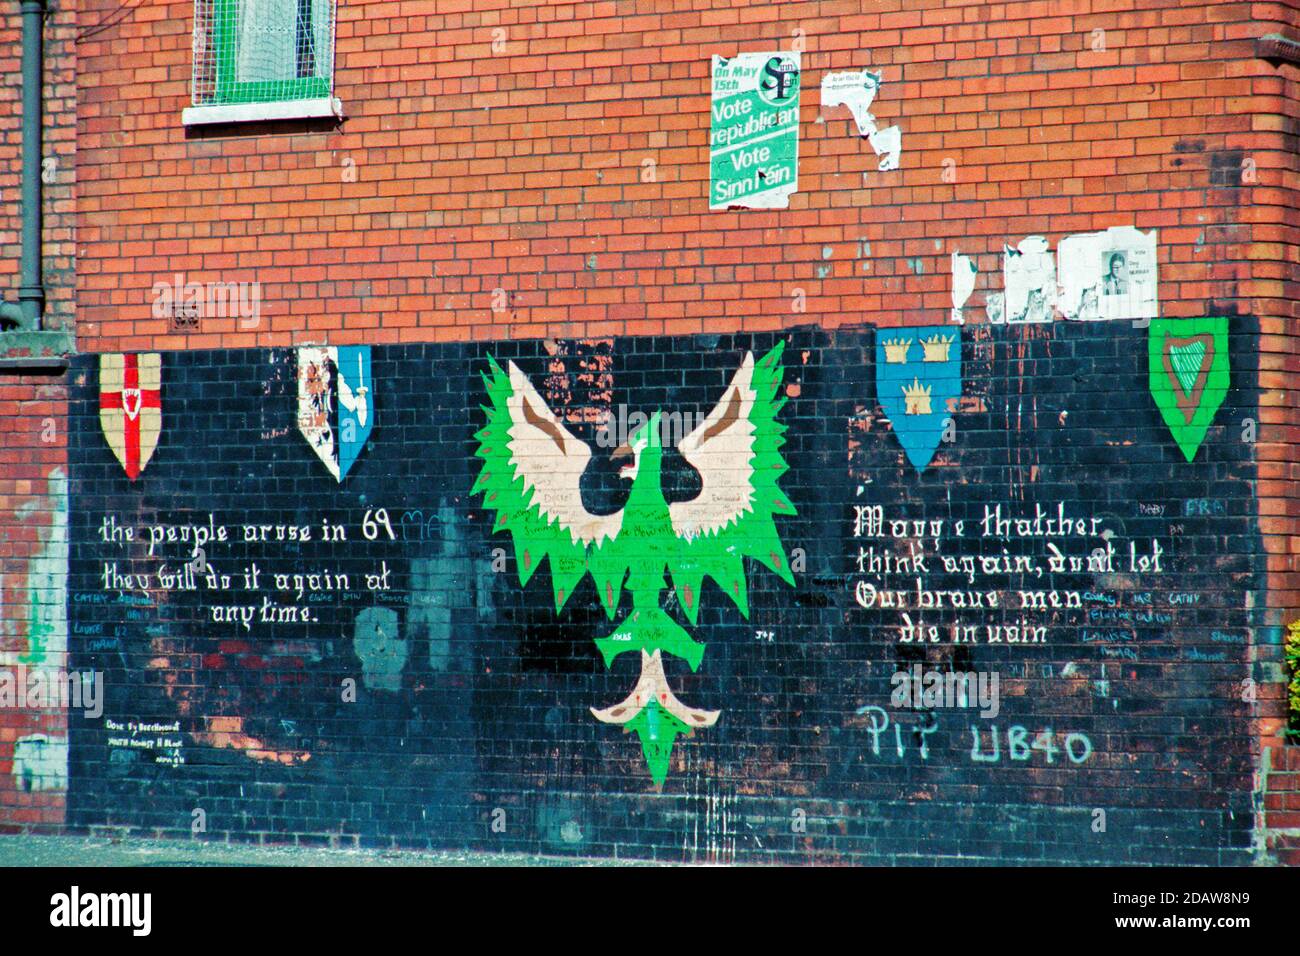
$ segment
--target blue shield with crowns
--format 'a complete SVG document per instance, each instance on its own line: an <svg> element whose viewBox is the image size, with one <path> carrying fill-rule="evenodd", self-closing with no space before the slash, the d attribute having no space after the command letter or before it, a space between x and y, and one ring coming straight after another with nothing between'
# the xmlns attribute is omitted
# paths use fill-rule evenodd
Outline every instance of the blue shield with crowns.
<svg viewBox="0 0 1300 956"><path fill-rule="evenodd" d="M887 416L909 461L919 473L928 466L952 418L961 395L961 349L960 332L949 325L918 328L877 330L876 361L876 382L877 400Z"/></svg>

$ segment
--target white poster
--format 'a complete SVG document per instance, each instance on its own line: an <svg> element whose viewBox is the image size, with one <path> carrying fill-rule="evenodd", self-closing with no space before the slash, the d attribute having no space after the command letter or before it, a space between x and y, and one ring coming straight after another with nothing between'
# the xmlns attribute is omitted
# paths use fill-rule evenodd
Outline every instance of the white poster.
<svg viewBox="0 0 1300 956"><path fill-rule="evenodd" d="M1004 287L1005 291L1004 310L1006 323L1043 323L1052 321L1057 300L1055 263L1046 239L1040 235L1023 239L1016 248L1004 245Z"/></svg>
<svg viewBox="0 0 1300 956"><path fill-rule="evenodd" d="M955 251L951 255L952 290L951 294L952 308L950 316L953 323L964 324L963 308L974 288L978 269L972 258Z"/></svg>
<svg viewBox="0 0 1300 956"><path fill-rule="evenodd" d="M1060 309L1067 319L1090 321L1116 319L1149 319L1158 316L1156 230L1144 234L1134 227L1123 226L1096 233L1073 235L1062 240L1058 248L1060 294Z"/></svg>

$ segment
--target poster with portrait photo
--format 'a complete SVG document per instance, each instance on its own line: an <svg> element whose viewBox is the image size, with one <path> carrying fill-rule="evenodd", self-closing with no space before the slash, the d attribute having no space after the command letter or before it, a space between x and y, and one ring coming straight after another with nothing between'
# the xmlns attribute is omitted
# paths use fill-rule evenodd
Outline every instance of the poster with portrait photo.
<svg viewBox="0 0 1300 956"><path fill-rule="evenodd" d="M1134 227L1111 227L1103 232L1068 236L1058 246L1059 285L1061 298L1058 307L1066 318L1083 321L1154 318L1158 316L1156 230L1144 234Z"/></svg>

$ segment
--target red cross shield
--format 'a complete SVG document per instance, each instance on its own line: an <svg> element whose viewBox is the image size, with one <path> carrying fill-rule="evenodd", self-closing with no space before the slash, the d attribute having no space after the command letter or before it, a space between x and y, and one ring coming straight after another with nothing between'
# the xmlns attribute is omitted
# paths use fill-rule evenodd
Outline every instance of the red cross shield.
<svg viewBox="0 0 1300 956"><path fill-rule="evenodd" d="M142 354L105 354L100 357L100 421L108 445L124 468L129 479L134 481L149 461L156 448L161 429L161 356L156 353Z"/></svg>

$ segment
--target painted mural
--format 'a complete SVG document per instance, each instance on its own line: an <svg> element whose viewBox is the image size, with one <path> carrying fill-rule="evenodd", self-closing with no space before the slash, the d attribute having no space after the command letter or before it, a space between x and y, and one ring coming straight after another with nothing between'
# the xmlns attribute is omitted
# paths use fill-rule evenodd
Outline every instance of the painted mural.
<svg viewBox="0 0 1300 956"><path fill-rule="evenodd" d="M548 557L558 614L585 573L591 575L607 617L615 618L624 586L632 597L632 608L609 635L595 640L606 666L624 652L640 655L639 681L623 702L591 712L598 720L637 732L651 777L661 786L666 778L675 738L715 724L720 714L683 705L667 683L662 658L666 653L685 660L693 671L699 668L706 648L662 608L662 591L671 586L689 623L695 626L708 579L748 618L746 559L754 559L789 583L794 583L773 517L796 512L778 484L788 467L780 454L785 426L779 423L782 343L757 361L748 352L719 402L677 445L680 453L700 475L700 495L669 505L660 484L668 419L657 409L612 454L627 459L618 476L631 484L625 507L600 517L585 510L578 487L592 451L567 430L514 363L504 372L494 360L487 385L492 404L486 425L476 436L484 466L473 490L497 516L494 528L513 535L520 583L524 585Z"/></svg>
<svg viewBox="0 0 1300 956"><path fill-rule="evenodd" d="M1150 390L1162 417L1186 459L1190 461L1195 457L1219 408L1227 394L1229 381L1228 322L1226 318L1200 319L1156 319L1151 322L1148 343Z"/></svg>
<svg viewBox="0 0 1300 956"><path fill-rule="evenodd" d="M106 441L131 480L137 479L154 454L162 426L161 377L161 356L156 353L144 354L107 354L100 357L100 421Z"/></svg>
<svg viewBox="0 0 1300 956"><path fill-rule="evenodd" d="M951 432L952 416L962 392L960 336L948 326L891 330L878 335L876 353L876 394L910 463L920 473L928 466L946 432Z"/></svg>
<svg viewBox="0 0 1300 956"><path fill-rule="evenodd" d="M166 353L159 370L177 426L162 428L148 469L131 478L104 437L94 360L81 357L70 441L67 604L70 668L104 674L103 713L70 712L66 756L55 739L25 743L20 774L31 789L66 786L69 824L187 832L200 808L210 834L332 833L363 841L593 853L627 845L692 859L808 854L881 863L923 853L953 859L995 839L1000 858L1119 861L1136 844L1146 858L1223 861L1249 847L1250 708L1231 692L1250 671L1255 520L1231 503L1250 499L1252 451L1231 424L1254 414L1255 393L1233 364L1257 331L1240 317L1225 321L973 325L545 342L371 346L362 357L287 349ZM337 476L304 446L303 403L339 433L340 402L359 419L364 394L368 440ZM1097 806L1133 839L1100 841L1076 819ZM926 696L934 674L974 675L969 697ZM828 843L790 829L795 809L815 828L847 834ZM1210 808L1200 779L1224 779ZM918 691L899 703L896 676Z"/></svg>
<svg viewBox="0 0 1300 956"><path fill-rule="evenodd" d="M342 347L305 347L298 350L298 428L309 445L336 480L343 481L367 442L373 427L373 401L370 368L370 350L368 346L346 346Z"/></svg>

